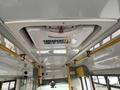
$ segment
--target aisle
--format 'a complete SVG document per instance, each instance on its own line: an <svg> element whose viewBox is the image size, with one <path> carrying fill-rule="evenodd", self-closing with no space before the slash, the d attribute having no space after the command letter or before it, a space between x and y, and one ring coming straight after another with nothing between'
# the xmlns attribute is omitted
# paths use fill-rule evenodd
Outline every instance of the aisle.
<svg viewBox="0 0 120 90"><path fill-rule="evenodd" d="M37 90L68 90L68 84L56 84L56 88L51 88L50 85L46 85L38 88Z"/></svg>

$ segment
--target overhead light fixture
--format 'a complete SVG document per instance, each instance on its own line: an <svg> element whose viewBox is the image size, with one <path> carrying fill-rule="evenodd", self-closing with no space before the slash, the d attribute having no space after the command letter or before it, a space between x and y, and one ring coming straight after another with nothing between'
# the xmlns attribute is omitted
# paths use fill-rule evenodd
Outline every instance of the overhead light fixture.
<svg viewBox="0 0 120 90"><path fill-rule="evenodd" d="M37 54L45 54L49 53L49 50L43 50L39 51L36 51Z"/></svg>
<svg viewBox="0 0 120 90"><path fill-rule="evenodd" d="M41 53L39 52L41 51L36 51L37 54Z"/></svg>
<svg viewBox="0 0 120 90"><path fill-rule="evenodd" d="M71 39L71 43L74 44L76 44L77 40L75 39Z"/></svg>
<svg viewBox="0 0 120 90"><path fill-rule="evenodd" d="M64 50L53 50L53 53L56 54L66 54L67 50L66 52L66 49L62 49Z"/></svg>
<svg viewBox="0 0 120 90"><path fill-rule="evenodd" d="M90 48L90 51L94 50L93 49L93 48L94 47Z"/></svg>
<svg viewBox="0 0 120 90"><path fill-rule="evenodd" d="M77 52L81 51L78 49L73 49L72 51Z"/></svg>
<svg viewBox="0 0 120 90"><path fill-rule="evenodd" d="M42 50L41 49L40 54L48 54L49 52L49 50Z"/></svg>

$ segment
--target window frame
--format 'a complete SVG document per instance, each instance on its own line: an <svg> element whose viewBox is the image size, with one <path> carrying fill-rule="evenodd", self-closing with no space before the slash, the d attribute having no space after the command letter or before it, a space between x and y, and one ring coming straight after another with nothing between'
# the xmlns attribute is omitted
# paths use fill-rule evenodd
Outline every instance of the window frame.
<svg viewBox="0 0 120 90"><path fill-rule="evenodd" d="M5 83L9 83L8 88L8 90L16 90L16 80L10 80L6 81L2 81L1 84L3 85ZM14 87L15 88L10 89L10 84L11 82L15 82ZM2 90L2 86L1 85L1 90Z"/></svg>
<svg viewBox="0 0 120 90"><path fill-rule="evenodd" d="M100 76L104 76L104 77L108 78L108 76L118 77L120 80L120 75L118 74L104 74L102 75L98 74L94 74L90 76L97 76L96 77ZM110 88L115 88L120 89L120 86L113 85L110 85L109 83ZM97 83L96 81L95 83L93 79L94 84L102 85L107 87L107 84L101 84L100 82ZM99 81L99 77L98 80ZM107 81L105 82L107 83ZM120 81L119 84L120 85ZM94 77L92 77L92 78L93 78ZM119 81L119 80L118 79L118 81Z"/></svg>

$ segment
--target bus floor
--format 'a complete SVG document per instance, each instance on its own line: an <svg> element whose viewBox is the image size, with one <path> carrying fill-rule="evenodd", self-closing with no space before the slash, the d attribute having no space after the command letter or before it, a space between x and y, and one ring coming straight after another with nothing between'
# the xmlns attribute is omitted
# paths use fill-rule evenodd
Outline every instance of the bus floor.
<svg viewBox="0 0 120 90"><path fill-rule="evenodd" d="M56 88L51 88L51 86L49 85L45 85L37 88L37 90L68 90L68 84L65 84L57 83L55 87Z"/></svg>

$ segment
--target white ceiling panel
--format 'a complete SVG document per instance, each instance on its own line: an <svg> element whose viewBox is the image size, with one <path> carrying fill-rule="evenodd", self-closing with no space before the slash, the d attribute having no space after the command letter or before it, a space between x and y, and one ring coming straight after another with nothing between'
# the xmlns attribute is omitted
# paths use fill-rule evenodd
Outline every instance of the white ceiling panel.
<svg viewBox="0 0 120 90"><path fill-rule="evenodd" d="M119 16L119 0L73 0L75 1L71 0L0 0L0 17L4 20L9 20L32 19L41 19L48 18L46 19L59 18L71 18L69 17L76 18L102 18L118 18ZM114 14L113 12L114 10Z"/></svg>
<svg viewBox="0 0 120 90"><path fill-rule="evenodd" d="M61 66L65 65L65 64L67 60L66 56L62 56L52 55L54 56L43 57L44 63L44 65L49 66Z"/></svg>

